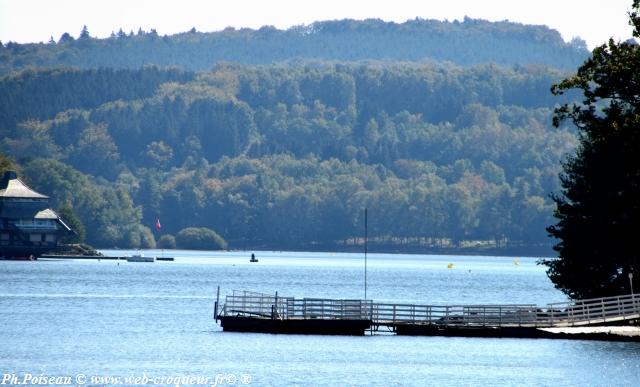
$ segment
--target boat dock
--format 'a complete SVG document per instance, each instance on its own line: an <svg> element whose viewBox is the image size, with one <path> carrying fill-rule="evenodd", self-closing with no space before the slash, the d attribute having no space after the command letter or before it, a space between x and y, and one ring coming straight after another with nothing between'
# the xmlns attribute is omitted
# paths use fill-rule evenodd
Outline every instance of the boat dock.
<svg viewBox="0 0 640 387"><path fill-rule="evenodd" d="M496 305L430 305L379 303L368 300L297 298L243 291L236 291L225 297L224 305L216 300L215 315L224 331L274 333L361 335L386 332L401 335L455 336L476 337L520 337L539 338L572 336L566 332L578 327L583 328L598 326L627 324L634 320L640 320L640 295L630 295L554 303L543 306L528 304ZM602 332L591 338L628 340L629 336L615 337ZM583 334L567 338L585 338ZM566 328L559 331L551 328ZM634 335L632 339L640 339Z"/></svg>
<svg viewBox="0 0 640 387"><path fill-rule="evenodd" d="M119 260L126 261L132 256L109 256L87 255L44 255L38 258L42 259L71 260ZM157 261L173 261L176 259L173 257L150 257Z"/></svg>

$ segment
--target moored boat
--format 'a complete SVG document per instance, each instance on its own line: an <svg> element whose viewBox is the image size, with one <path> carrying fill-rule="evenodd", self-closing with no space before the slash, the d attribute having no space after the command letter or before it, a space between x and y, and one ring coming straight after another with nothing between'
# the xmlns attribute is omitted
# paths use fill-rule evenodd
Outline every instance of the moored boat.
<svg viewBox="0 0 640 387"><path fill-rule="evenodd" d="M147 257L141 254L134 254L128 257L127 258L127 262L153 262L155 261L155 257Z"/></svg>

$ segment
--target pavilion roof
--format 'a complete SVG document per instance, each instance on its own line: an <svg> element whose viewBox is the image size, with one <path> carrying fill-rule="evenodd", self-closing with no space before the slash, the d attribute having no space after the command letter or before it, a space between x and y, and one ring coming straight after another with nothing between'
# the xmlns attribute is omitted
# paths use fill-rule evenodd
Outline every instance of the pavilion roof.
<svg viewBox="0 0 640 387"><path fill-rule="evenodd" d="M39 193L30 188L18 178L15 173L10 171L5 173L4 177L0 181L0 198L19 198L42 199L48 199L48 196Z"/></svg>

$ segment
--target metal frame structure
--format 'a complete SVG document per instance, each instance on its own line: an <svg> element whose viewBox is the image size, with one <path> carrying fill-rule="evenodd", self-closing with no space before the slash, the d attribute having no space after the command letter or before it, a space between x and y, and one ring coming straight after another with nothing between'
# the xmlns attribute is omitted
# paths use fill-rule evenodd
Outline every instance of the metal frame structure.
<svg viewBox="0 0 640 387"><path fill-rule="evenodd" d="M640 319L640 297L632 294L628 295L547 304L543 307L530 304L492 305L432 305L376 303L370 300L308 298L298 298L243 291L234 291L232 295L227 295L224 304L219 310L216 302L216 319L232 316L259 319L298 320L366 320L371 321L371 329L376 330L381 327L395 328L399 326L427 326L437 328L543 328L598 325L636 319Z"/></svg>

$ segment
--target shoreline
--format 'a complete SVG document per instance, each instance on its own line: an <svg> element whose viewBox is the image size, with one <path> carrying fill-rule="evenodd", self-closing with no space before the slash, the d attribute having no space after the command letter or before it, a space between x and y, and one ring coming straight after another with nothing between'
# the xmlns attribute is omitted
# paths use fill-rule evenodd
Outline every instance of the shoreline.
<svg viewBox="0 0 640 387"><path fill-rule="evenodd" d="M632 325L619 325L617 326L564 327L542 328L529 328L525 327L503 328L458 328L454 327L442 328L411 326L398 327L397 335L407 336L430 336L453 337L480 338L493 338L500 339L504 338L531 339L572 340L603 341L607 341L616 342L620 341L629 342L640 342L640 326Z"/></svg>
<svg viewBox="0 0 640 387"><path fill-rule="evenodd" d="M544 328L539 328L540 331L546 332L545 336L554 339L592 340L613 341L625 341L640 342L640 326L634 325L622 325L618 326L603 326L581 327L566 327Z"/></svg>
<svg viewBox="0 0 640 387"><path fill-rule="evenodd" d="M499 248L501 249L480 249L474 248L446 249L406 249L378 248L374 247L368 247L368 254L387 254L410 255L465 256L490 257L519 258L556 258L556 255L545 253L546 250L514 249ZM236 252L271 252L275 253L279 252L290 253L321 253L332 254L336 253L355 254L363 254L363 248L344 248L336 249L331 246L315 246L307 248L303 246L287 248L278 248L267 246L243 246L224 250L199 250L175 248L157 248L134 249L113 247L105 248L99 247L95 250L102 251L133 251L164 250L165 252L178 251L200 251L227 252L231 253Z"/></svg>

